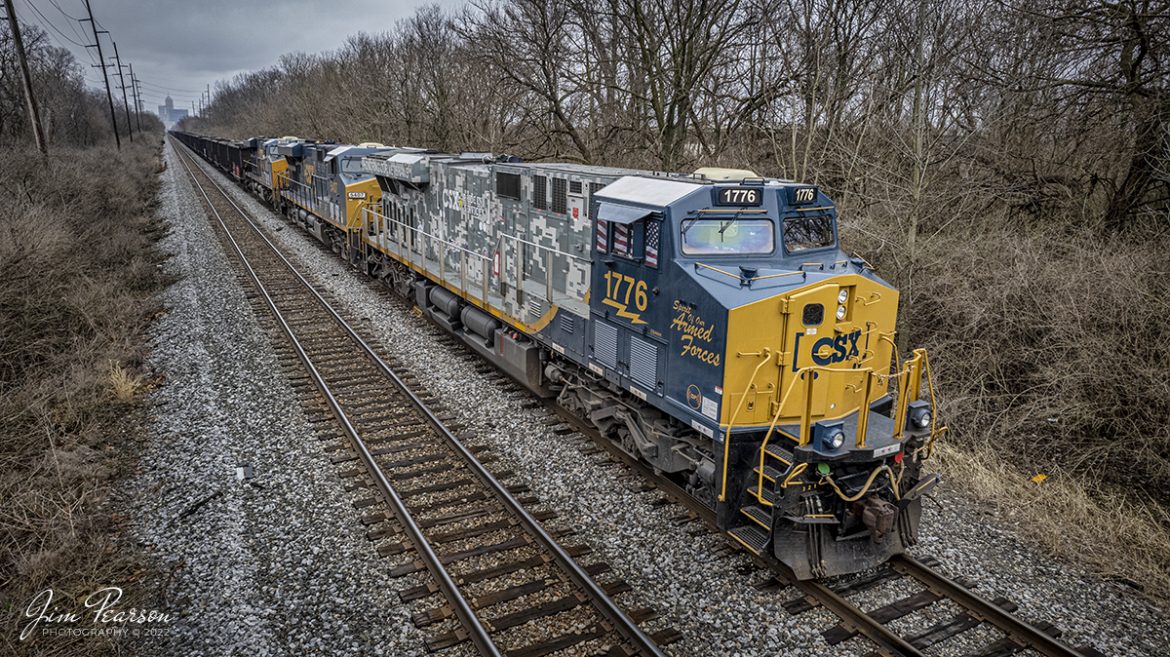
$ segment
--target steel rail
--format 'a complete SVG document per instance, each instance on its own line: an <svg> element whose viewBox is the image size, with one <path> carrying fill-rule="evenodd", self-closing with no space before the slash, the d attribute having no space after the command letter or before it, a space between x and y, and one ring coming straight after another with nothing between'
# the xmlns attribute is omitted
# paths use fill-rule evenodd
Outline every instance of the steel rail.
<svg viewBox="0 0 1170 657"><path fill-rule="evenodd" d="M524 507L475 457L471 452L353 329L303 276L218 183L208 177L211 183L285 265L294 276L319 302L327 312L380 370L394 383L413 405L467 464L478 478L489 487L508 509L544 546L575 583L586 591L600 613L613 623L618 632L634 643L639 652L656 657L666 657L656 642L635 623Z"/></svg>
<svg viewBox="0 0 1170 657"><path fill-rule="evenodd" d="M502 654L491 639L488 631L474 613L469 602L461 593L398 494L377 465L362 439L301 344L245 255L188 163L180 160L206 201L256 288L290 342L292 347L353 445L358 451L370 473L375 479L381 492L394 510L396 515L417 549L431 574L436 580L463 626L469 633L469 638L481 654L490 657L502 657Z"/></svg>
<svg viewBox="0 0 1170 657"><path fill-rule="evenodd" d="M835 592L830 588L817 580L798 580L793 572L777 562L744 552L756 565L771 572L776 578L799 590L806 596L818 602L844 622L875 644L879 652L886 655L902 657L922 657L923 653L890 629L870 617L860 608ZM674 482L658 476L651 469L622 451L614 442L595 435L595 430L580 419L551 402L548 406L559 416L580 430L625 464L650 479L668 495L697 515L712 529L722 534L715 524L715 512L698 501Z"/></svg>
<svg viewBox="0 0 1170 657"><path fill-rule="evenodd" d="M884 625L878 622L857 606L846 599L818 580L797 580L793 574L785 568L766 562L771 570L792 585L814 599L836 616L847 626L856 630L877 645L879 652L887 655L905 657L924 657L924 653Z"/></svg>
<svg viewBox="0 0 1170 657"><path fill-rule="evenodd" d="M909 555L904 553L893 558L894 569L917 580L932 590L950 599L976 617L993 625L1021 647L1033 650L1047 657L1084 657L1084 653L1068 646L1054 637L1010 613Z"/></svg>
<svg viewBox="0 0 1170 657"><path fill-rule="evenodd" d="M1023 648L1031 649L1047 657L1089 657L1090 653L1073 649L1058 640L907 554L893 557L891 564L903 574L913 578L966 610L969 614L994 626ZM795 588L833 613L845 624L876 644L879 653L904 657L921 657L924 653L884 625L872 619L861 609L818 580L798 580L791 571L775 561L744 552L754 563L769 571L780 581ZM715 514L710 508L698 501L674 482L657 475L647 466L625 453L612 441L598 435L591 426L549 401L549 408L623 463L654 482L661 490L701 518L715 531L722 533L715 524Z"/></svg>

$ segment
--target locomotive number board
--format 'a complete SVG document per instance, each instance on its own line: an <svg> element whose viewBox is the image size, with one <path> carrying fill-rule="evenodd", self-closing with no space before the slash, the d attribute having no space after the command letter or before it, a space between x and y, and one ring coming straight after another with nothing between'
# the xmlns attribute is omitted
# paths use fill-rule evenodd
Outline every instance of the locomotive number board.
<svg viewBox="0 0 1170 657"><path fill-rule="evenodd" d="M803 205L813 203L817 197L817 187L795 187L789 189L789 202L793 205Z"/></svg>
<svg viewBox="0 0 1170 657"><path fill-rule="evenodd" d="M715 204L721 206L760 206L763 200L762 189L758 188L730 187L722 187L717 190Z"/></svg>

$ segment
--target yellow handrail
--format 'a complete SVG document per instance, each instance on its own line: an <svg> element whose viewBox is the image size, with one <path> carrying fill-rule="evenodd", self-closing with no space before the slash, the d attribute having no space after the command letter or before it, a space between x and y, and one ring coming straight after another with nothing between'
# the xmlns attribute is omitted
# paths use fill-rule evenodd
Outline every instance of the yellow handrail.
<svg viewBox="0 0 1170 657"><path fill-rule="evenodd" d="M723 473L721 490L718 501L722 502L726 500L727 472L727 468L729 457L729 448L731 436L731 430L734 425L735 420L754 384L755 379L760 369L771 360L771 349L768 347L764 347L763 351L756 354L762 356L761 361L755 368L747 386L732 414L724 436L724 446Z"/></svg>
<svg viewBox="0 0 1170 657"><path fill-rule="evenodd" d="M817 371L861 373L865 376L864 395L858 411L859 415L855 443L858 448L864 448L868 426L868 415L875 375L872 368L857 370L844 370L821 366L808 366L797 371L781 398L759 449L759 462L756 497L763 506L774 506L763 497L764 469L767 447L790 397L798 381L804 381L805 397L799 420L800 431L796 442L800 447L810 443L811 417L814 383ZM926 350L921 348L915 350L912 357L899 367L897 373L899 398L895 418L895 440L901 440L904 434L905 417L910 401L918 398L921 393L921 376L926 374L932 414L931 433L933 437L936 432L935 393ZM753 355L764 355L754 372L732 415L724 436L723 470L719 502L726 501L731 430L759 371L769 361L770 351L766 349Z"/></svg>
<svg viewBox="0 0 1170 657"><path fill-rule="evenodd" d="M898 404L895 416L894 435L897 440L903 436L907 410L910 401L918 399L921 391L921 380L922 364L927 355L925 349L914 349L913 356L905 364L903 369L898 374ZM934 404L932 394L932 417Z"/></svg>
<svg viewBox="0 0 1170 657"><path fill-rule="evenodd" d="M793 378L781 399L764 439L760 447L759 468L758 476L757 497L763 505L772 506L772 504L764 500L762 495L763 487L765 454L767 445L774 430L788 398L798 381L804 378L808 379L810 383L806 383L811 393L812 367L806 367L798 371L797 376Z"/></svg>

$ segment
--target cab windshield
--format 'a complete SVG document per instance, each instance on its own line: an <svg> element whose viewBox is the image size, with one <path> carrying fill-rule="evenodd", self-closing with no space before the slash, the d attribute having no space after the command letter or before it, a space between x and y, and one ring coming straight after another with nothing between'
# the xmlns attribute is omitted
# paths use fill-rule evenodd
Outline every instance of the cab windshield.
<svg viewBox="0 0 1170 657"><path fill-rule="evenodd" d="M825 213L818 215L801 215L786 217L783 221L784 246L789 253L793 253L832 246L834 242L833 218Z"/></svg>
<svg viewBox="0 0 1170 657"><path fill-rule="evenodd" d="M342 161L342 171L348 174L358 174L362 173L362 167L361 158L344 158Z"/></svg>
<svg viewBox="0 0 1170 657"><path fill-rule="evenodd" d="M720 255L769 254L774 251L774 223L768 219L712 218L683 220L681 230L682 252L687 255Z"/></svg>

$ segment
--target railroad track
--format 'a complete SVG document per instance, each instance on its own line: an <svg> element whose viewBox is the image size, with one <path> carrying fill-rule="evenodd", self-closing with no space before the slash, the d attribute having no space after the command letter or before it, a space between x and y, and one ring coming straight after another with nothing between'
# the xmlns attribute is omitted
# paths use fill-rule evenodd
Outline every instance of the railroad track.
<svg viewBox="0 0 1170 657"><path fill-rule="evenodd" d="M1018 606L1003 597L988 599L975 590L975 582L964 578L952 578L939 571L937 560L902 555L880 568L857 576L835 578L831 581L813 580L799 581L783 564L747 553L729 539L728 550L742 552L754 562L755 570L767 572L767 577L754 585L758 591L796 590L801 594L783 605L793 615L821 607L835 615L839 622L821 633L827 644L835 646L860 636L872 643L872 651L865 656L920 657L932 653L945 642L980 628L992 630L993 639L980 648L963 652L970 657L1005 657L1021 654L1055 657L1107 657L1092 647L1073 648L1060 641L1061 629L1047 623L1030 623L1015 615ZM670 498L685 507L694 522L703 524L707 531L718 533L713 512L689 495L680 487L622 451L613 441L606 439L578 418L551 403L550 411L591 439L592 448L586 454L602 452L651 481ZM864 610L849 598L900 579L914 583L915 592L875 609ZM925 629L903 636L889 626L893 623L934 605L948 602L959 611Z"/></svg>
<svg viewBox="0 0 1170 657"><path fill-rule="evenodd" d="M396 577L426 572L425 583L400 593L403 601L432 601L412 619L431 633L427 646L434 651L469 641L482 656L536 657L568 649L595 654L663 656L660 646L678 639L680 634L668 628L649 635L637 625L656 616L652 609L623 610L610 598L630 589L601 562L583 566L575 560L589 551L584 545L562 546L557 539L571 536L571 531L547 531L541 522L555 517L552 513L531 513L525 506L538 503L523 484L505 485L509 473L491 474L471 436L450 425L434 399L413 389L413 377L400 375L291 264L213 178L204 171L185 147L172 140L181 162L213 219L228 251L252 289L253 304L268 310L279 355L332 461L360 498L354 505L363 510L368 538L378 542L379 555L406 559L390 573ZM433 604L433 595L442 594L443 604Z"/></svg>

